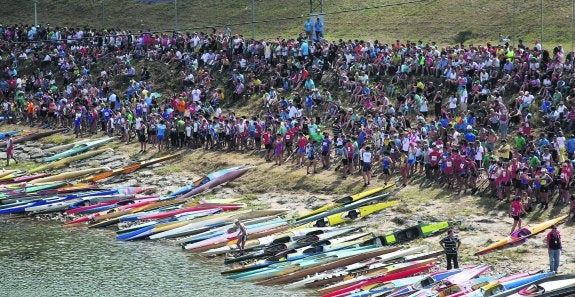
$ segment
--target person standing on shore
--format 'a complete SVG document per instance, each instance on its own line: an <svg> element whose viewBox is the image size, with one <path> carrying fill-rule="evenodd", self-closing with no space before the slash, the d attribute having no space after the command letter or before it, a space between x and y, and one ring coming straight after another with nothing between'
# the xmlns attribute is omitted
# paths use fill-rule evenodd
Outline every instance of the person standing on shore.
<svg viewBox="0 0 575 297"><path fill-rule="evenodd" d="M513 234L517 226L517 230L520 230L522 226L522 222L521 217L522 214L526 214L526 211L523 203L521 199L521 197L517 196L511 204L510 206L510 210L509 214L514 220L512 228L510 234Z"/></svg>
<svg viewBox="0 0 575 297"><path fill-rule="evenodd" d="M561 237L556 225L553 225L551 231L547 234L546 239L547 246L548 250L550 267L550 271L557 273L558 272L558 268L560 264L560 258L562 246L561 241Z"/></svg>
<svg viewBox="0 0 575 297"><path fill-rule="evenodd" d="M440 241L440 244L444 249L446 255L447 265L447 270L455 269L459 269L458 260L458 250L461 244L460 240L454 233L452 229L450 229L447 236Z"/></svg>
<svg viewBox="0 0 575 297"><path fill-rule="evenodd" d="M9 133L6 137L7 138L6 143L6 166L9 166L10 159L13 159L17 165L18 163L19 162L15 159L14 154L14 141Z"/></svg>
<svg viewBox="0 0 575 297"><path fill-rule="evenodd" d="M235 224L238 230L237 241L237 248L239 249L240 253L244 253L243 252L247 238L247 230L245 226L241 221L236 219Z"/></svg>

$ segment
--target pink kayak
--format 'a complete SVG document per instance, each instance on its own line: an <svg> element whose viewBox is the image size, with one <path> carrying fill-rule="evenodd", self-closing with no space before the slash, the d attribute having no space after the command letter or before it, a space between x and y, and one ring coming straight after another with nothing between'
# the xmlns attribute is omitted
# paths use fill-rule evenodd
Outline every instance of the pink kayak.
<svg viewBox="0 0 575 297"><path fill-rule="evenodd" d="M243 167L234 171L228 172L206 183L195 188L183 195L178 198L180 199L184 199L198 194L208 190L222 184L233 180L241 176L247 172L252 167Z"/></svg>
<svg viewBox="0 0 575 297"><path fill-rule="evenodd" d="M541 271L533 271L531 272L527 272L519 273L507 276L497 279L497 282L502 283L511 281L531 276L543 272ZM463 296L474 291L473 288L469 288L453 294L447 296L450 297L454 297Z"/></svg>
<svg viewBox="0 0 575 297"><path fill-rule="evenodd" d="M92 209L100 207L107 206L114 204L120 204L117 206L121 206L121 203L124 202L127 204L134 201L149 199L154 198L159 198L159 196L157 195L144 196L140 197L136 197L132 195L128 195L124 197L122 198L124 199L115 199L107 201L104 201L99 203L76 208L70 209L66 211L66 214L73 214L86 211Z"/></svg>
<svg viewBox="0 0 575 297"><path fill-rule="evenodd" d="M195 206L166 212L156 213L140 217L139 220L155 220L162 219L175 216L176 215L194 211L205 210L217 208L223 209L221 210L224 211L236 210L245 206L245 204L203 204Z"/></svg>
<svg viewBox="0 0 575 297"><path fill-rule="evenodd" d="M13 179L5 181L1 181L0 184L0 185L4 185L9 184L26 182L31 181L35 179L46 177L50 176L50 174L39 174L37 175L33 175L23 176L17 177Z"/></svg>

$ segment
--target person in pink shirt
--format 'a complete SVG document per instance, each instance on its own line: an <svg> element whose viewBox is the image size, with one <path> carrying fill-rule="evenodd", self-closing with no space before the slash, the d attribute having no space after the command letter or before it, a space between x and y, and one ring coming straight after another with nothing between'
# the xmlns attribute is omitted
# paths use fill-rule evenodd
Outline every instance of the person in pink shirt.
<svg viewBox="0 0 575 297"><path fill-rule="evenodd" d="M521 214L526 214L525 208L523 203L520 197L516 197L512 203L511 202L509 216L513 218L514 220L512 228L510 233L513 234L517 226L517 230L521 230L522 223Z"/></svg>
<svg viewBox="0 0 575 297"><path fill-rule="evenodd" d="M573 174L572 169L569 163L569 161L564 161L561 168L560 169L560 196L564 204L568 204L569 202L569 185L571 178Z"/></svg>

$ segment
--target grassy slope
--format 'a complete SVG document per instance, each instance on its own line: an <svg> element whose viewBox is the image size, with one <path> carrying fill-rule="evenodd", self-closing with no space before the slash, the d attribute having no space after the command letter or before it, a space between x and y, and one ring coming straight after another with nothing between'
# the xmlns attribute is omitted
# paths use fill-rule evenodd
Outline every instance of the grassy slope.
<svg viewBox="0 0 575 297"><path fill-rule="evenodd" d="M488 40L497 40L499 34L512 35L515 22L517 35L530 43L535 39L539 39L540 27L540 10L539 1L498 0L431 0L423 4L413 4L329 15L330 13L355 8L406 2L408 0L367 0L363 1L341 0L325 1L324 10L326 14L326 34L328 38L357 38L390 42L399 39L434 41L444 44L452 44L456 35L463 31L471 31L474 37L468 42L484 42ZM162 30L174 28L173 3L140 3L135 0L123 0L119 1L104 0L104 25L134 30ZM179 28L183 30L232 23L249 22L251 18L251 1L216 0L208 1L179 0L178 4L179 18ZM71 0L41 0L38 5L38 22L66 26L79 26L88 25L100 27L102 23L100 0L75 1ZM571 1L560 0L556 1L544 1L544 42L563 43L570 49L571 39L570 23L571 19ZM257 0L255 18L262 20L308 15L310 2L305 0ZM33 0L5 0L0 7L3 23L33 23ZM302 30L303 18L256 25L256 38L292 37ZM251 24L232 26L233 31L251 36ZM516 6L516 14L513 18L513 2Z"/></svg>

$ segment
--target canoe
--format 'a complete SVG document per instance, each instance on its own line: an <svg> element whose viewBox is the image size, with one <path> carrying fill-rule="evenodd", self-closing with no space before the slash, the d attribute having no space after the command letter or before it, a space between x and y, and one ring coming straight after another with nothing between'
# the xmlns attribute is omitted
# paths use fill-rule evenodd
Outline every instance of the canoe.
<svg viewBox="0 0 575 297"><path fill-rule="evenodd" d="M62 129L50 130L52 131L38 132L30 133L28 134L13 138L14 143L18 143L28 141L39 139L48 136L61 132L68 130L67 128L60 128ZM6 146L6 141L2 141L1 143L0 141L0 147L5 148Z"/></svg>
<svg viewBox="0 0 575 297"><path fill-rule="evenodd" d="M40 178L36 179L29 183L31 185L49 182L62 181L69 180L73 180L83 176L93 174L104 171L108 171L112 170L108 167L95 167L97 168L92 168L80 170L77 170L66 172L60 174L54 175L48 177Z"/></svg>
<svg viewBox="0 0 575 297"><path fill-rule="evenodd" d="M4 132L0 133L0 139L4 139L7 135L11 135L11 136L20 132L22 131L20 130L16 130L12 131Z"/></svg>
<svg viewBox="0 0 575 297"><path fill-rule="evenodd" d="M357 208L331 215L313 222L308 223L300 226L297 228L312 227L320 227L335 226L344 223L348 223L359 220L369 215L390 207L395 205L400 202L396 200L397 201L392 201L377 203L370 205L362 206Z"/></svg>
<svg viewBox="0 0 575 297"><path fill-rule="evenodd" d="M63 168L70 164L74 162L92 157L100 154L106 152L113 152L113 148L104 148L96 150L87 152L73 156L68 157L51 163L35 167L28 171L28 173L33 173L42 171L58 169Z"/></svg>
<svg viewBox="0 0 575 297"><path fill-rule="evenodd" d="M355 209L362 206L371 204L383 200L391 195L390 193L385 193L381 195L372 196L338 207L313 215L307 217L294 223L297 225L302 225L311 222L317 221L321 219L338 213Z"/></svg>
<svg viewBox="0 0 575 297"><path fill-rule="evenodd" d="M496 250L517 246L525 242L526 239L539 233L540 233L556 224L563 222L569 216L565 215L557 218L546 221L538 224L531 227L523 228L515 232L509 237L498 241L482 249L474 254L477 256L486 254Z"/></svg>
<svg viewBox="0 0 575 297"><path fill-rule="evenodd" d="M352 256L341 259L322 265L320 265L301 270L291 274L282 276L277 278L264 281L257 283L263 285L274 285L283 284L295 281L305 277L306 276L336 268L344 266L361 261L396 251L400 249L399 247L388 247L384 248L376 248L364 251L357 255Z"/></svg>
<svg viewBox="0 0 575 297"><path fill-rule="evenodd" d="M413 240L418 238L422 238L429 237L447 230L454 224L452 223L444 221L443 222L427 223L423 223L397 231L389 233L379 238L384 245L389 245L402 243Z"/></svg>
<svg viewBox="0 0 575 297"><path fill-rule="evenodd" d="M254 167L242 167L233 171L227 172L222 175L215 178L191 190L179 197L179 199L185 199L193 196L213 188L222 184L233 180L243 175L249 170Z"/></svg>
<svg viewBox="0 0 575 297"><path fill-rule="evenodd" d="M49 157L44 158L44 162L50 162L55 161L74 155L81 153L96 147L101 146L118 138L116 137L107 137L105 138L96 140L85 143L80 144L68 150L54 155Z"/></svg>
<svg viewBox="0 0 575 297"><path fill-rule="evenodd" d="M318 214L337 207L354 202L361 199L365 198L380 192L393 186L393 184L389 184L384 187L379 187L372 189L356 194L337 199L334 201L326 205L309 212L298 217L296 220L297 221L301 220L310 216Z"/></svg>
<svg viewBox="0 0 575 297"><path fill-rule="evenodd" d="M82 180L84 182L96 182L110 177L133 172L142 168L156 164L176 157L180 156L180 152L176 154L172 154L148 160L135 163L119 168L110 171L97 174L89 177Z"/></svg>

